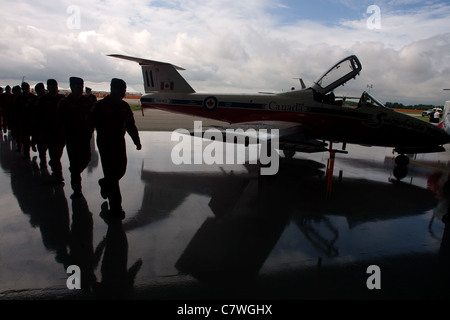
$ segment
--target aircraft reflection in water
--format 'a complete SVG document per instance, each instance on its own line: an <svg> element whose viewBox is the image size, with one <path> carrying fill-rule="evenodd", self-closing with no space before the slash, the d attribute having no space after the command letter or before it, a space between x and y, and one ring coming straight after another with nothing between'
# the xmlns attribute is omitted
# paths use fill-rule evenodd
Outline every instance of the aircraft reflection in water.
<svg viewBox="0 0 450 320"><path fill-rule="evenodd" d="M141 262L139 260L127 271L127 263L128 243L121 221L107 221L108 229L105 237L94 250L93 239L93 216L84 197L72 200L72 217L69 216L69 206L64 190L64 186L52 183L48 170L39 168L35 157L30 161L20 161L15 150L14 142L10 136L3 136L1 143L1 166L4 171L10 174L12 191L17 200L22 212L29 216L30 225L34 228L39 228L44 246L48 250L55 253L55 260L63 265L65 271L69 265L76 265L80 267L82 275L81 280L81 288L83 292L98 298L116 298L125 297L130 294L136 274L139 270ZM101 266L101 281L97 280L95 273L103 253L103 258ZM93 160L87 170L93 171L98 162ZM93 150L93 156L95 160L97 151Z"/></svg>
<svg viewBox="0 0 450 320"><path fill-rule="evenodd" d="M198 279L214 283L232 284L252 281L258 274L288 225L295 224L314 248L319 256L332 257L340 256L337 244L340 233L339 227L333 226L331 216L344 216L350 229L365 223L409 217L422 214L436 207L439 201L433 191L394 180L390 182L379 182L361 179L345 178L337 184L331 199L324 201L325 193L324 164L312 160L300 159L285 159L281 166L281 171L275 176L258 176L258 166L247 165L248 172L238 173L217 172L213 173L187 172L153 172L149 170L142 170L142 179L145 183L144 199L140 212L133 221L126 222L125 229L130 230L163 219L176 209L190 194L199 194L210 197L209 207L215 215L206 219L187 245L185 250L176 262L176 268L182 273L193 275ZM326 236L321 233L323 228L327 229Z"/></svg>

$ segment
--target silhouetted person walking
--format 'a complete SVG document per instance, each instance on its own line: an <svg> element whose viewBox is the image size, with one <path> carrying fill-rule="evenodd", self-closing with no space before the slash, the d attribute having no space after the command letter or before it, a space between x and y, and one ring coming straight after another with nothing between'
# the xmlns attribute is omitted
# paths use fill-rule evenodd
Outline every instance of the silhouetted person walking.
<svg viewBox="0 0 450 320"><path fill-rule="evenodd" d="M47 167L46 153L48 149L50 161L49 159L49 164L52 170L52 174L56 183L61 183L64 181L62 173L62 168L61 159L64 148L65 141L64 143L63 129L57 114L59 103L64 97L64 95L58 93L58 82L52 78L47 81L47 93L39 99L37 107L37 131L37 143L40 160L40 166L42 170Z"/></svg>
<svg viewBox="0 0 450 320"><path fill-rule="evenodd" d="M102 197L109 200L110 210L110 214L117 217L124 218L125 214L122 208L122 198L120 190L119 181L124 175L126 171L127 163L125 136L126 131L129 134L138 150L142 149L139 135L131 109L128 103L122 100L126 92L126 84L123 80L114 78L111 82L111 93L103 99L99 101L95 104L91 114L91 123L97 132L97 145L99 150L104 176L99 182Z"/></svg>
<svg viewBox="0 0 450 320"><path fill-rule="evenodd" d="M31 139L31 147L34 152L37 152L37 148L38 128L39 123L38 122L38 103L41 97L45 95L46 92L44 83L40 82L35 85L36 98L33 103L30 107L30 121L31 129L30 127Z"/></svg>
<svg viewBox="0 0 450 320"><path fill-rule="evenodd" d="M20 96L22 92L21 86L15 85L12 89L12 99L10 104L8 108L8 124L11 131L11 137L15 140L17 148L16 151L21 153L22 147L22 141L20 131Z"/></svg>
<svg viewBox="0 0 450 320"><path fill-rule="evenodd" d="M81 174L87 166L91 158L91 149L90 142L93 131L86 121L93 104L92 100L83 94L84 80L75 76L69 79L72 92L65 98L60 103L58 112L58 116L61 120L63 126L66 148L69 160L69 169L71 176L71 186L73 191L72 198L78 198L82 196Z"/></svg>
<svg viewBox="0 0 450 320"><path fill-rule="evenodd" d="M90 98L93 102L93 103L97 102L97 97L92 93L92 89L88 87L86 87L85 95Z"/></svg>
<svg viewBox="0 0 450 320"><path fill-rule="evenodd" d="M7 126L8 118L7 120L8 114L8 110L12 100L11 86L7 85L4 90L4 91L0 96L0 123L4 134L6 134L8 129L8 124Z"/></svg>
<svg viewBox="0 0 450 320"><path fill-rule="evenodd" d="M21 86L22 92L19 96L17 100L16 111L17 138L20 142L23 148L23 153L25 158L30 159L31 136L33 123L33 111L35 103L37 98L35 94L31 93L30 86L27 82L23 82Z"/></svg>

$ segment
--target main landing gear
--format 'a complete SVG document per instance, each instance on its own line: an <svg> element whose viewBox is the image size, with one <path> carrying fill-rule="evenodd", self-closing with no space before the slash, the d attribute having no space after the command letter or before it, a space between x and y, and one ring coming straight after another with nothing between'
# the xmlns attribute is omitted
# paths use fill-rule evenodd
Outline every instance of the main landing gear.
<svg viewBox="0 0 450 320"><path fill-rule="evenodd" d="M399 154L399 155L395 157L395 166L393 172L394 176L399 180L405 178L408 172L409 157L404 154Z"/></svg>
<svg viewBox="0 0 450 320"><path fill-rule="evenodd" d="M326 188L326 197L329 198L331 194L332 184L333 178L333 174L335 158L336 153L343 153L347 154L349 152L345 151L346 147L346 143L342 143L342 150L333 149L333 143L331 140L329 143L329 149L330 157L327 163L326 176L327 181Z"/></svg>

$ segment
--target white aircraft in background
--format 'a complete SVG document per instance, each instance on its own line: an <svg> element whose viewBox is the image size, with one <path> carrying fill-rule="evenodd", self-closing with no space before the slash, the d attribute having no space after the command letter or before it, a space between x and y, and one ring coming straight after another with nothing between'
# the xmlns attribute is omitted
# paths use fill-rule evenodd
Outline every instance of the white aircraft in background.
<svg viewBox="0 0 450 320"><path fill-rule="evenodd" d="M438 126L444 130L450 135L450 101L446 101L444 106L443 115L443 119L441 122ZM450 91L450 89L444 89L442 90Z"/></svg>
<svg viewBox="0 0 450 320"><path fill-rule="evenodd" d="M450 142L450 136L444 122L440 127L386 107L368 92L364 91L359 99L357 106L346 106L345 99L335 97L333 90L359 75L362 66L358 58L354 55L346 57L333 66L310 87L279 93L237 94L211 93L197 93L181 75L178 71L184 69L169 63L121 55L113 54L108 56L138 62L142 68L145 92L141 99L142 108L153 108L171 112L228 122L230 126L220 128L224 134L226 129L278 129L279 148L287 156L292 156L297 152L318 152L329 151L334 156L335 152L347 152L333 149L333 142L341 142L344 150L347 143L368 146L377 146L392 147L397 154L396 165L408 166L409 161L407 154L413 154L445 151L443 145Z"/></svg>

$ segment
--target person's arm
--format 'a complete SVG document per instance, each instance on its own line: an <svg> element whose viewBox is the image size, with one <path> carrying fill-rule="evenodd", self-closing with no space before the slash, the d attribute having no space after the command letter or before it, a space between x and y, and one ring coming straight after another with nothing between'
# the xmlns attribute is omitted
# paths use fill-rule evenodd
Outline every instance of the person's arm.
<svg viewBox="0 0 450 320"><path fill-rule="evenodd" d="M138 130L135 123L133 112L132 112L130 107L127 102L127 112L128 114L126 124L126 130L132 139L135 145L137 150L141 150L142 147L140 139Z"/></svg>

